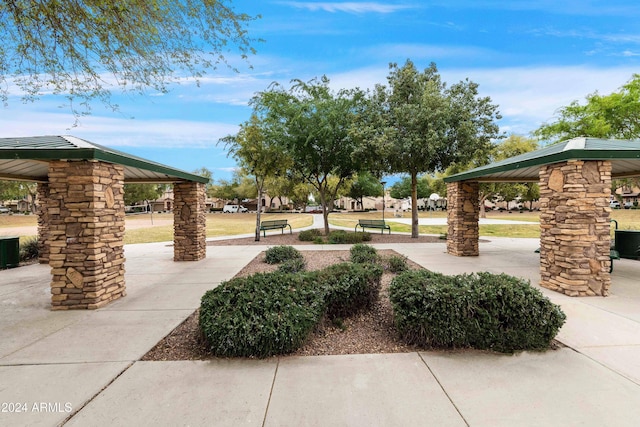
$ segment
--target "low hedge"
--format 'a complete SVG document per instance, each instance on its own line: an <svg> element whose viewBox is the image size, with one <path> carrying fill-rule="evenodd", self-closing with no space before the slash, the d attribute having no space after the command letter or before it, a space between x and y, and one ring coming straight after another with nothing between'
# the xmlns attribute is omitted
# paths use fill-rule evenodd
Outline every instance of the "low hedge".
<svg viewBox="0 0 640 427"><path fill-rule="evenodd" d="M286 261L303 258L302 254L296 249L292 246L284 245L277 246L271 247L265 251L265 262L269 264L278 264Z"/></svg>
<svg viewBox="0 0 640 427"><path fill-rule="evenodd" d="M354 263L376 263L380 260L376 249L372 246L365 244L361 243L357 243L350 248L350 261Z"/></svg>
<svg viewBox="0 0 640 427"><path fill-rule="evenodd" d="M282 354L294 351L302 344L323 315L326 305L323 293L308 284L303 275L275 272L255 274L249 277L232 279L205 293L201 301L199 317L199 325L202 337L210 351L216 356L229 357L266 357L276 354Z"/></svg>
<svg viewBox="0 0 640 427"><path fill-rule="evenodd" d="M325 300L327 304L326 313L330 319L347 317L363 309L370 308L377 299L381 285L381 278L383 271L382 266L371 264L357 264L347 262L335 264L317 272L311 273L316 277L312 278L317 284L325 289Z"/></svg>
<svg viewBox="0 0 640 427"><path fill-rule="evenodd" d="M301 241L315 241L317 237L322 237L322 233L321 230L317 229L308 229L306 230L300 231L298 235L298 239Z"/></svg>
<svg viewBox="0 0 640 427"><path fill-rule="evenodd" d="M354 244L372 240L371 234L367 232L350 232L343 230L335 230L331 231L328 237L328 242L331 244Z"/></svg>
<svg viewBox="0 0 640 427"><path fill-rule="evenodd" d="M390 297L393 307L395 323L401 336L409 343L427 347L440 347L447 348L468 347L506 352L547 349L566 319L560 307L552 303L538 290L531 287L528 282L503 274L480 273L469 275L448 276L423 270L405 271L394 278L390 286Z"/></svg>
<svg viewBox="0 0 640 427"><path fill-rule="evenodd" d="M382 268L376 265L343 263L332 266L320 271L291 274L280 272L260 273L244 278L232 279L209 291L202 297L199 318L201 335L208 349L216 356L229 357L265 357L292 352L299 348L324 315L333 318L345 317L372 304L379 291Z"/></svg>

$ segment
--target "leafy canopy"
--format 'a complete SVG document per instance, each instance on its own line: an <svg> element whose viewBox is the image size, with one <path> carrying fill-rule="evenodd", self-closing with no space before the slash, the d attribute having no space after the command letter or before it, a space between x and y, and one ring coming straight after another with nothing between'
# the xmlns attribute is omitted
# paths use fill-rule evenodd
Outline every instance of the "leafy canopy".
<svg viewBox="0 0 640 427"><path fill-rule="evenodd" d="M0 99L6 104L15 84L24 100L33 101L45 92L66 95L75 114L79 114L73 102L80 99L83 114L89 113L89 100L96 99L114 108L110 100L112 87L118 87L122 90L142 93L149 89L166 92L169 84L185 77L199 77L222 64L229 65L226 57L234 46L245 58L254 51L251 45L254 41L247 34L247 23L256 18L234 11L230 0L47 0L13 0L0 2L0 32L2 36L0 47Z"/></svg>
<svg viewBox="0 0 640 427"><path fill-rule="evenodd" d="M543 124L533 134L541 140L558 142L576 137L586 137L624 139L631 139L640 138L640 74L634 74L631 80L621 87L619 91L606 95L601 95L597 92L587 95L585 104L580 104L577 100L559 109L554 122Z"/></svg>

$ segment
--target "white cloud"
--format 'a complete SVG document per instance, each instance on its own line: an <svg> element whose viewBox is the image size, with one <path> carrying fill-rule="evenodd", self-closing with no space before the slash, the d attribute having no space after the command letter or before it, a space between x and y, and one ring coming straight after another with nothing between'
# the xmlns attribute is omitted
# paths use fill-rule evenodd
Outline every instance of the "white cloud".
<svg viewBox="0 0 640 427"><path fill-rule="evenodd" d="M338 12L342 12L358 14L369 13L380 13L384 14L393 13L400 10L410 9L413 6L373 2L297 2L292 1L280 3L291 6L295 8L308 10L313 12L318 11L323 11L333 13Z"/></svg>
<svg viewBox="0 0 640 427"><path fill-rule="evenodd" d="M73 122L73 118L67 114L43 113L11 113L7 110L0 120L3 135L9 137L44 135L62 135L69 134L110 147L185 147L198 148L215 146L220 138L237 132L238 126L226 123L190 121L186 120L147 120L91 116L83 117L79 126L68 129L69 124Z"/></svg>

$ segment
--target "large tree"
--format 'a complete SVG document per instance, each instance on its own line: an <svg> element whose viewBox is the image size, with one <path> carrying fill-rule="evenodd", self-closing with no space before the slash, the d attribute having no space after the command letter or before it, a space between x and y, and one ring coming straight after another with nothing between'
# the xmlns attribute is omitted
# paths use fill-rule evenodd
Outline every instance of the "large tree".
<svg viewBox="0 0 640 427"><path fill-rule="evenodd" d="M0 180L0 200L13 200L28 199L30 202L30 208L31 212L35 212L36 207L35 205L37 189L37 185L35 182L13 181L7 181Z"/></svg>
<svg viewBox="0 0 640 427"><path fill-rule="evenodd" d="M257 208L255 234L255 241L260 241L260 222L262 207L262 196L265 189L266 178L284 174L289 164L289 160L282 150L271 140L266 138L264 124L254 113L248 122L241 125L238 134L230 135L220 140L227 147L228 153L236 159L244 170L254 178L257 195Z"/></svg>
<svg viewBox="0 0 640 427"><path fill-rule="evenodd" d="M0 48L0 98L6 105L10 91L18 89L24 100L34 100L44 93L62 94L67 98L74 113L78 113L76 100L80 101L82 114L90 111L88 101L96 99L112 107L110 90L117 88L126 91L143 92L150 90L166 92L169 84L185 77L197 78L223 64L229 64L225 56L234 48L244 57L253 52L252 39L247 35L246 25L255 18L235 11L230 0L46 0L0 0L0 32L3 36Z"/></svg>
<svg viewBox="0 0 640 427"><path fill-rule="evenodd" d="M129 206L144 202L155 200L165 192L165 184L125 184L124 189L124 201L125 205Z"/></svg>
<svg viewBox="0 0 640 427"><path fill-rule="evenodd" d="M410 176L405 176L392 185L390 191L390 197L397 199L404 199L412 196L412 180ZM427 174L418 178L417 183L417 198L428 198L432 191L429 185Z"/></svg>
<svg viewBox="0 0 640 427"><path fill-rule="evenodd" d="M328 216L333 208L334 201L343 183L362 168L362 158L353 155L358 141L352 137L349 131L357 114L361 113L363 94L360 90L341 90L335 94L329 87L329 79L324 77L306 82L295 80L289 89L274 83L268 90L259 93L252 99L252 106L266 124L267 133L266 137L277 144L291 160L291 170L316 190L323 208L325 234L329 232Z"/></svg>
<svg viewBox="0 0 640 427"><path fill-rule="evenodd" d="M364 197L379 197L383 195L383 187L380 181L373 175L367 172L358 173L357 177L352 181L349 189L348 196L356 200L360 205L362 210L364 207Z"/></svg>
<svg viewBox="0 0 640 427"><path fill-rule="evenodd" d="M442 82L435 63L420 73L411 61L407 60L403 67L391 63L387 86L378 85L373 95L375 108L368 129L370 134L364 136L376 146L375 151L386 158L389 173L407 173L411 179L412 195L412 237L417 238L419 234L417 200L418 175L443 171L453 163L466 163L491 147L491 140L500 137L496 120L500 118L497 107L489 97L479 97L478 85L467 79L449 87Z"/></svg>
<svg viewBox="0 0 640 427"><path fill-rule="evenodd" d="M632 139L640 137L640 74L634 74L632 78L616 92L606 95L601 95L596 92L586 96L586 102L582 104L575 100L568 105L559 109L554 121L542 125L533 133L541 140L556 142L576 137L615 138L620 139Z"/></svg>

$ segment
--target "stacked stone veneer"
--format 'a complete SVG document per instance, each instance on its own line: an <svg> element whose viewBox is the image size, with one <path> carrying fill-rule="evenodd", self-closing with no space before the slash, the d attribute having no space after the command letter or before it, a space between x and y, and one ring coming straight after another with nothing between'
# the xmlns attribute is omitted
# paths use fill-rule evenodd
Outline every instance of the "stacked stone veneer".
<svg viewBox="0 0 640 427"><path fill-rule="evenodd" d="M38 227L38 259L41 264L49 264L49 246L47 242L49 234L49 218L48 211L46 204L49 198L49 188L48 183L37 183L36 202L36 210L38 217L37 223Z"/></svg>
<svg viewBox="0 0 640 427"><path fill-rule="evenodd" d="M173 188L174 192L174 261L197 261L206 258L206 219L205 188L204 184L196 182L180 182L174 184Z"/></svg>
<svg viewBox="0 0 640 427"><path fill-rule="evenodd" d="M447 253L458 256L479 256L479 251L478 245L479 239L479 182L462 181L462 182L447 183L448 236L447 234Z"/></svg>
<svg viewBox="0 0 640 427"><path fill-rule="evenodd" d="M610 262L609 254L610 248L610 210L609 205L611 178L611 163L607 161L569 161L542 167L540 171L541 245L540 256L541 286L572 296L607 295L611 280L609 272Z"/></svg>
<svg viewBox="0 0 640 427"><path fill-rule="evenodd" d="M124 262L123 240L125 227L123 193L124 171L122 166L98 161L51 161L49 167L48 199L43 203L49 224L46 244L49 248L49 264L52 270L52 306L53 310L78 309L95 309L125 295Z"/></svg>

